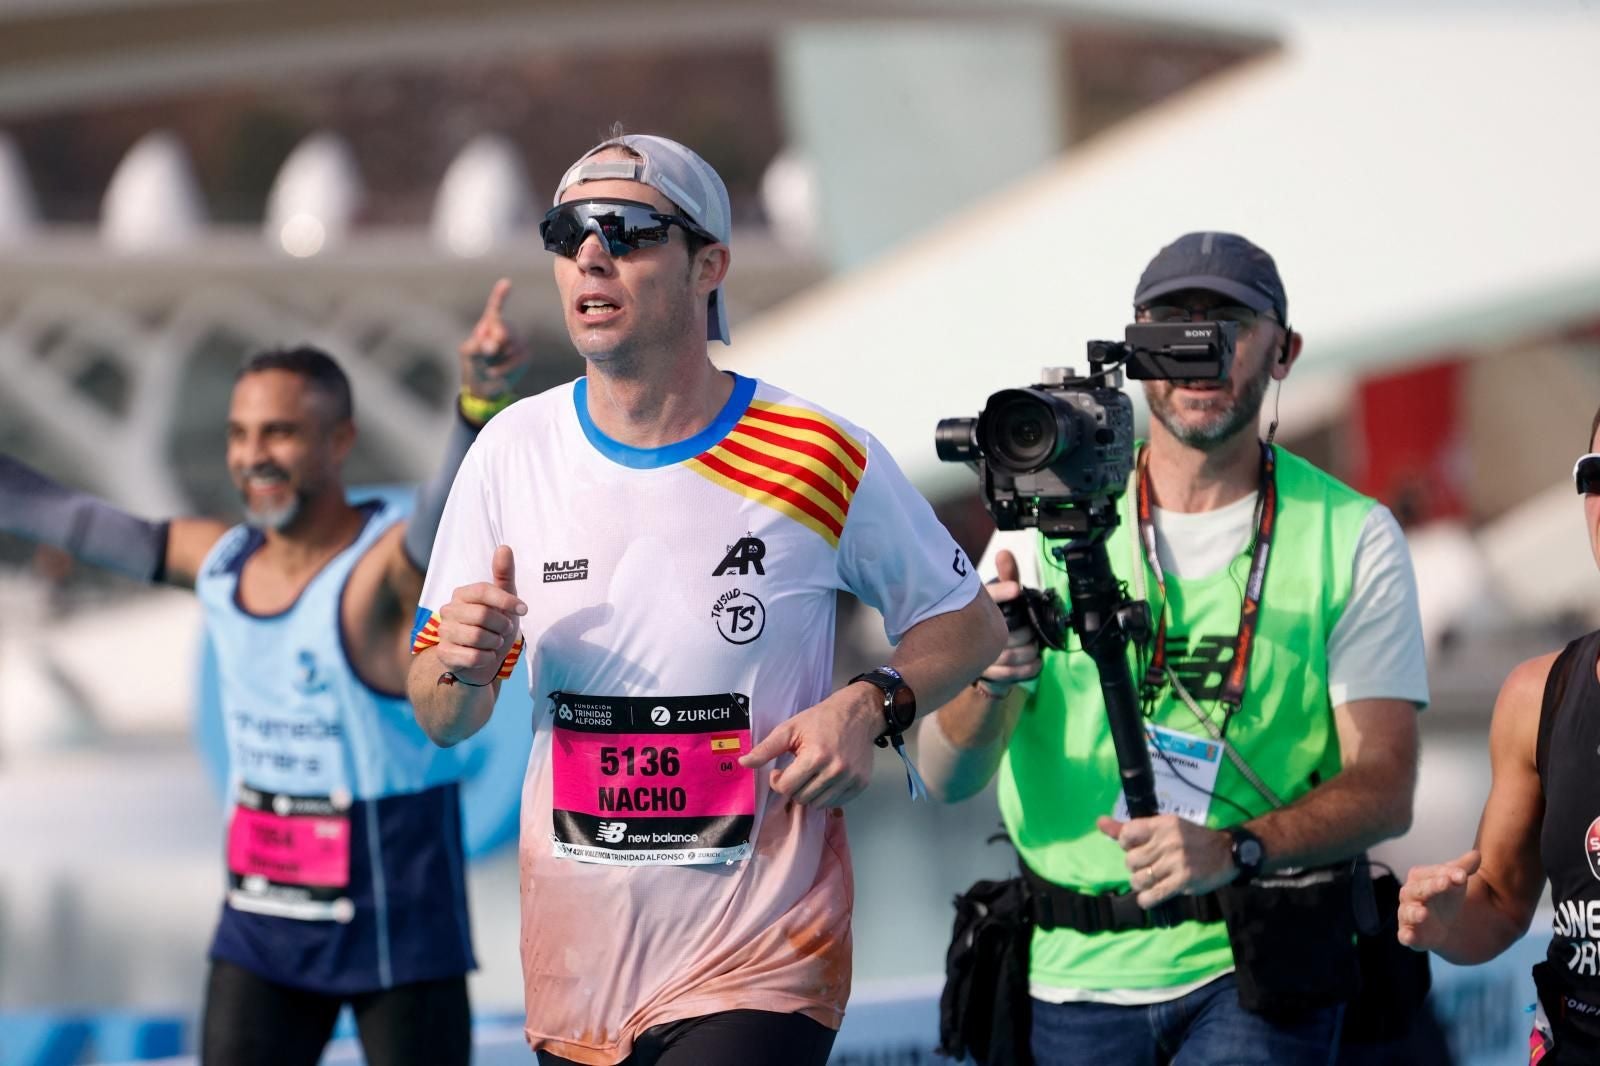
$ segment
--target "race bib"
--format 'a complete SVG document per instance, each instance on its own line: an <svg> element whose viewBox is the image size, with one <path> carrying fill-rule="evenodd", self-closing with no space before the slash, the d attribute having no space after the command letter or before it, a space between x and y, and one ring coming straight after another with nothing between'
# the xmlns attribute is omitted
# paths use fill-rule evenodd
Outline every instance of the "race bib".
<svg viewBox="0 0 1600 1066"><path fill-rule="evenodd" d="M1199 737L1154 725L1146 725L1146 734L1160 814L1173 814L1197 824L1205 825L1223 754L1223 741ZM1128 818L1127 800L1123 795L1118 801L1115 817L1122 821Z"/></svg>
<svg viewBox="0 0 1600 1066"><path fill-rule="evenodd" d="M230 884L229 903L238 910L304 920L350 921L355 911L347 895L350 872L350 798L346 795L324 796L289 796L241 786L229 821L227 851Z"/></svg>
<svg viewBox="0 0 1600 1066"><path fill-rule="evenodd" d="M559 857L612 865L682 865L730 862L750 856L755 806L755 772L740 766L737 759L752 747L748 696L736 693L670 697L609 697L552 692L553 851Z"/></svg>

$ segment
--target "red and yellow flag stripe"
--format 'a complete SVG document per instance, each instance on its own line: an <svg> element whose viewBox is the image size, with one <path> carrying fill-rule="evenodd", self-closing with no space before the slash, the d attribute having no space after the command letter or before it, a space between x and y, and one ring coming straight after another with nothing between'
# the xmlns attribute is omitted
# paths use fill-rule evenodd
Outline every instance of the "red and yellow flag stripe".
<svg viewBox="0 0 1600 1066"><path fill-rule="evenodd" d="M417 630L414 636L411 651L413 655L439 644L440 613L435 610ZM496 676L496 680L504 680L510 676L523 652L525 640L520 633L507 656L503 661Z"/></svg>
<svg viewBox="0 0 1600 1066"><path fill-rule="evenodd" d="M866 468L865 446L826 417L806 409L754 400L724 440L686 463L687 467L716 484L787 515L824 537L832 547L838 547L853 495Z"/></svg>
<svg viewBox="0 0 1600 1066"><path fill-rule="evenodd" d="M411 651L414 655L438 644L439 640L438 632L441 620L438 611L433 611L422 626L418 627L414 635Z"/></svg>

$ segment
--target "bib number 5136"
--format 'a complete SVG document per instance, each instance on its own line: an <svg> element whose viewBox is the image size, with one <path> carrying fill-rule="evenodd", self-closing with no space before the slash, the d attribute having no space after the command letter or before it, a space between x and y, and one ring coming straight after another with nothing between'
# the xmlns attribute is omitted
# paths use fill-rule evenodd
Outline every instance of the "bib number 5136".
<svg viewBox="0 0 1600 1066"><path fill-rule="evenodd" d="M624 748L602 747L600 753L600 771L607 776L616 776L623 772L628 776L676 776L681 768L678 749L670 746L658 748L654 746L644 746L637 748L631 746Z"/></svg>

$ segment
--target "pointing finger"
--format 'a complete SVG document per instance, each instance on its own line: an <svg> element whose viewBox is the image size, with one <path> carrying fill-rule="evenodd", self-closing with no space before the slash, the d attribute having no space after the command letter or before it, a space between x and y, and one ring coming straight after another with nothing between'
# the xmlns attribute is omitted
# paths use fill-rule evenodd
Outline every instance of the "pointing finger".
<svg viewBox="0 0 1600 1066"><path fill-rule="evenodd" d="M770 762L789 749L790 734L787 721L777 727L749 752L739 758L740 765L746 768L757 768Z"/></svg>
<svg viewBox="0 0 1600 1066"><path fill-rule="evenodd" d="M494 284L485 306L484 318L498 320L502 315L505 302L512 288L512 283L509 278L502 277Z"/></svg>

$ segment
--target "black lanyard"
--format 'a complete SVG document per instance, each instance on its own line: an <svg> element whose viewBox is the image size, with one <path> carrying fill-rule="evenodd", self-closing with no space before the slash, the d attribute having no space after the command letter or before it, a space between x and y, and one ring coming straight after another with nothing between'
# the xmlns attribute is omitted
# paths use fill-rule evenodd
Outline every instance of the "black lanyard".
<svg viewBox="0 0 1600 1066"><path fill-rule="evenodd" d="M1263 441L1258 496L1254 527L1254 549L1251 567L1243 598L1233 660L1226 676L1220 699L1226 721L1242 704L1264 596L1264 582L1272 545L1278 506L1275 472L1276 457L1274 448ZM1139 535L1162 598L1160 618L1146 681L1147 692L1158 688L1165 680L1167 664L1165 639L1168 616L1164 575L1157 553L1148 472L1148 447L1140 451L1137 466L1137 504Z"/></svg>

